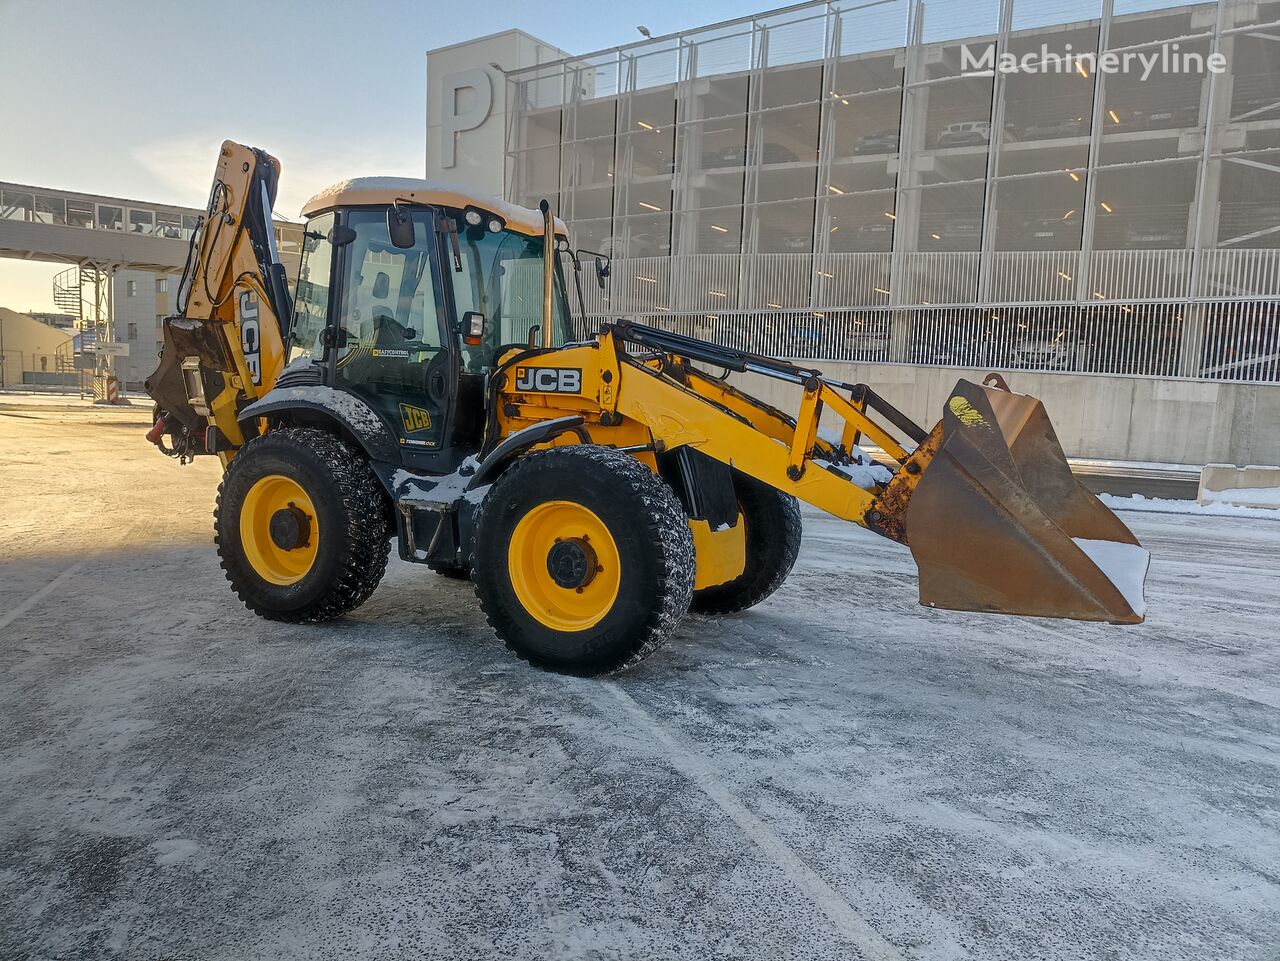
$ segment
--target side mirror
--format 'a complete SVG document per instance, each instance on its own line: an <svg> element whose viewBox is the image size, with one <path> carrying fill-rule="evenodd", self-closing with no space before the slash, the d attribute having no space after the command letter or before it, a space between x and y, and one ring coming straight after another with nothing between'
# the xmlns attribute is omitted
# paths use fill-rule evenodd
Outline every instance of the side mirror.
<svg viewBox="0 0 1280 961"><path fill-rule="evenodd" d="M387 209L387 222L388 234L392 244L397 248L402 249L414 248L416 241L414 224L408 211L394 204Z"/></svg>
<svg viewBox="0 0 1280 961"><path fill-rule="evenodd" d="M466 311L463 315L461 324L463 341L467 346L478 346L482 343L485 329L485 315L478 311Z"/></svg>
<svg viewBox="0 0 1280 961"><path fill-rule="evenodd" d="M601 290L605 289L607 279L611 273L611 265L608 258L598 255L595 259L595 267L597 282Z"/></svg>
<svg viewBox="0 0 1280 961"><path fill-rule="evenodd" d="M356 239L357 235L354 229L345 225L342 225L333 227L328 236L328 240L333 246L338 247L348 245Z"/></svg>
<svg viewBox="0 0 1280 961"><path fill-rule="evenodd" d="M374 297L380 300L386 298L389 292L389 284L390 280L389 275L384 272L378 272L375 277L372 293Z"/></svg>

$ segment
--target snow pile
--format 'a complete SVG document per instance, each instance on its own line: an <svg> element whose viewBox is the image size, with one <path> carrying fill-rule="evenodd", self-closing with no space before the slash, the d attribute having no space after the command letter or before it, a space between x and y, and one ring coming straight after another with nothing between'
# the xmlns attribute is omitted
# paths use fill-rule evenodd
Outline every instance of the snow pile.
<svg viewBox="0 0 1280 961"><path fill-rule="evenodd" d="M872 459L870 455L855 444L851 453L851 464L835 464L822 458L815 458L815 463L827 469L840 474L864 490L874 490L876 486L889 483L893 476L890 470Z"/></svg>
<svg viewBox="0 0 1280 961"><path fill-rule="evenodd" d="M417 474L401 469L394 473L391 480L398 499L409 498L443 504L450 504L465 496L473 505L482 500L490 485L468 492L466 488L478 468L478 461L474 455L468 455L454 472L442 475L427 475Z"/></svg>
<svg viewBox="0 0 1280 961"><path fill-rule="evenodd" d="M300 355L291 361L283 368L282 373L290 371L297 371L315 366L317 366L309 356L305 355Z"/></svg>
<svg viewBox="0 0 1280 961"><path fill-rule="evenodd" d="M1133 611L1140 617L1145 616L1146 606L1144 594L1144 583L1150 562L1150 552L1138 545L1113 541L1073 538L1074 543L1090 558L1120 592Z"/></svg>
<svg viewBox="0 0 1280 961"><path fill-rule="evenodd" d="M1221 490L1201 489L1200 498L1213 504L1221 504L1237 506L1234 502L1245 501L1253 508L1272 509L1280 509L1280 487L1273 488L1237 488Z"/></svg>
<svg viewBox="0 0 1280 961"><path fill-rule="evenodd" d="M1225 503L1217 503L1201 505L1191 500L1176 500L1156 498L1149 498L1137 493L1130 497L1121 497L1103 493L1098 496L1102 503L1112 510L1127 510L1140 512L1213 516L1229 516L1263 518L1273 520L1280 520L1280 515L1274 509L1241 507Z"/></svg>

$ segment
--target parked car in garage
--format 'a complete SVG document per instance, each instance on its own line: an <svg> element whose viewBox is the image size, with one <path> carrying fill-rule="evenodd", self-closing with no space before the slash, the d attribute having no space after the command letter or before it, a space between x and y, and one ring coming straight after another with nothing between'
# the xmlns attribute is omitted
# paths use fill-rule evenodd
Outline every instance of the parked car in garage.
<svg viewBox="0 0 1280 961"><path fill-rule="evenodd" d="M881 154L897 152L899 143L899 131L895 129L875 132L858 137L852 145L852 153L856 155L871 154Z"/></svg>
<svg viewBox="0 0 1280 961"><path fill-rule="evenodd" d="M990 142L991 134L991 125L989 121L966 121L949 124L937 136L936 146L940 148L962 146L968 146L986 144Z"/></svg>
<svg viewBox="0 0 1280 961"><path fill-rule="evenodd" d="M1067 119L1036 121L1017 129L1019 140L1028 141L1087 136L1090 128L1090 122L1088 117L1081 116Z"/></svg>
<svg viewBox="0 0 1280 961"><path fill-rule="evenodd" d="M746 147L740 143L731 146L704 152L702 158L703 169L744 166L746 162ZM796 154L784 146L776 143L767 143L762 146L760 162L765 165L792 163L799 160Z"/></svg>
<svg viewBox="0 0 1280 961"><path fill-rule="evenodd" d="M1082 338L1065 327L1045 326L1031 326L1020 331L1010 356L1010 367L1049 370L1084 370L1089 345Z"/></svg>
<svg viewBox="0 0 1280 961"><path fill-rule="evenodd" d="M1064 218L1061 213L1055 211L1045 213L1029 215L1023 218L1016 228L1011 242L1005 242L1000 245L1006 249L1049 249L1058 250L1079 248L1081 241L1081 227L1078 217Z"/></svg>
<svg viewBox="0 0 1280 961"><path fill-rule="evenodd" d="M872 219L860 225L853 233L852 249L856 251L891 251L894 222L884 217ZM836 245L834 239L832 245L834 250Z"/></svg>
<svg viewBox="0 0 1280 961"><path fill-rule="evenodd" d="M1124 241L1127 248L1169 248L1180 249L1186 246L1187 234L1187 225L1184 212L1179 220L1153 219L1126 223L1124 229Z"/></svg>
<svg viewBox="0 0 1280 961"><path fill-rule="evenodd" d="M1199 125L1199 104L1164 105L1133 111L1132 125L1138 129L1180 129Z"/></svg>

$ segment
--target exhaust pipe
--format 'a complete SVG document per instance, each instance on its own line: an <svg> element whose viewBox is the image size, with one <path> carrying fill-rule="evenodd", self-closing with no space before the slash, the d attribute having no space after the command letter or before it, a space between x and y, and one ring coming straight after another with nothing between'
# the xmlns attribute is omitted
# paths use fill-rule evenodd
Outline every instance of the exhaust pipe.
<svg viewBox="0 0 1280 961"><path fill-rule="evenodd" d="M555 251L554 222L548 200L542 199L539 205L543 220L544 260L542 316L542 337L543 347L548 348L552 347L552 329Z"/></svg>

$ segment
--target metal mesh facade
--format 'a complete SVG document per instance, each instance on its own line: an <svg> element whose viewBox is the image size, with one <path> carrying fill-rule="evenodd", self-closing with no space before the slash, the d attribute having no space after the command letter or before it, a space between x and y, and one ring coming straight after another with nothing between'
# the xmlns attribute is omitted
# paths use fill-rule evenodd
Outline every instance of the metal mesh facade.
<svg viewBox="0 0 1280 961"><path fill-rule="evenodd" d="M608 300L588 285L590 313L639 316L725 342L806 358L1069 370L1275 382L1280 373L1280 0L1170 6L1157 0L928 0L808 4L510 74L507 193L528 206L547 197L570 224L577 245L615 258ZM1016 71L998 69L1011 56L1020 60Z"/></svg>

